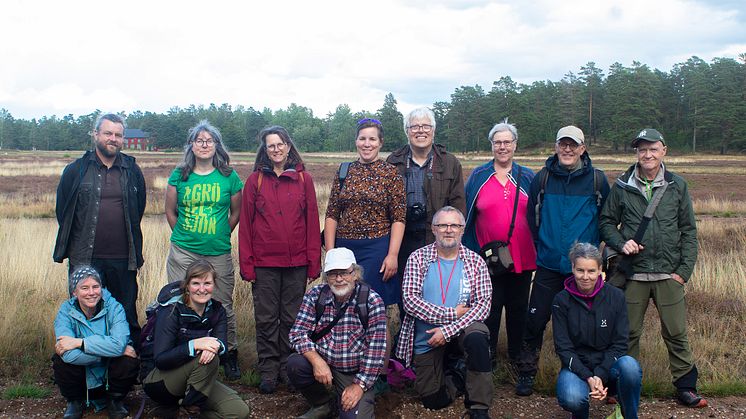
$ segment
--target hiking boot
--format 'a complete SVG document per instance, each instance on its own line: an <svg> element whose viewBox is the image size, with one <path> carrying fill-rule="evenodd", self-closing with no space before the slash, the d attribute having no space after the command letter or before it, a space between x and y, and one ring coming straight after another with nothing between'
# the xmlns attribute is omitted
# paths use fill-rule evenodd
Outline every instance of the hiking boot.
<svg viewBox="0 0 746 419"><path fill-rule="evenodd" d="M238 364L237 355L237 350L233 349L235 350L228 351L225 356L223 366L224 371L225 379L229 381L235 381L241 379L241 372Z"/></svg>
<svg viewBox="0 0 746 419"><path fill-rule="evenodd" d="M470 409L462 415L462 419L490 419L489 412L487 409Z"/></svg>
<svg viewBox="0 0 746 419"><path fill-rule="evenodd" d="M81 419L83 412L83 402L79 400L72 400L67 402L66 410L65 410L63 418L66 419Z"/></svg>
<svg viewBox="0 0 746 419"><path fill-rule="evenodd" d="M694 391L686 390L688 391L678 391L677 398L680 403L688 407L693 408L702 408L708 405L708 401L700 396Z"/></svg>
<svg viewBox="0 0 746 419"><path fill-rule="evenodd" d="M123 400L119 399L118 400L114 399L109 399L107 408L108 414L109 419L123 419L129 417L129 411L125 406Z"/></svg>
<svg viewBox="0 0 746 419"><path fill-rule="evenodd" d="M516 385L515 390L515 394L519 396L530 396L533 392L534 380L534 376L524 375L519 375Z"/></svg>
<svg viewBox="0 0 746 419"><path fill-rule="evenodd" d="M271 380L266 379L262 379L259 385L259 389L260 393L265 394L271 394L275 392L276 388L276 382Z"/></svg>
<svg viewBox="0 0 746 419"><path fill-rule="evenodd" d="M169 405L157 404L149 409L144 417L162 419L175 419L178 417L179 409L178 405Z"/></svg>
<svg viewBox="0 0 746 419"><path fill-rule="evenodd" d="M199 406L193 405L186 406L181 406L180 412L178 417L181 418L196 419L200 418L201 410Z"/></svg>
<svg viewBox="0 0 746 419"><path fill-rule="evenodd" d="M331 408L327 402L323 404L318 406L312 407L308 410L302 415L297 417L297 419L326 419L331 416L332 413Z"/></svg>

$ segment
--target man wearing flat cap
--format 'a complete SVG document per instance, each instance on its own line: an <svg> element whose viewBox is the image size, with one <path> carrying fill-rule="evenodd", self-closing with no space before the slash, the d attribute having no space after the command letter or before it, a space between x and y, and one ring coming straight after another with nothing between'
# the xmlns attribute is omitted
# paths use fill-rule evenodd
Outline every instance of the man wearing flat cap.
<svg viewBox="0 0 746 419"><path fill-rule="evenodd" d="M516 363L518 378L515 391L517 395L528 396L532 393L544 332L551 315L551 304L556 294L564 289L564 280L572 274L571 262L568 255L570 247L577 242L585 242L598 246L600 242L598 226L598 217L609 190L608 181L603 171L594 168L587 152L582 130L572 125L561 128L556 134L555 154L547 159L545 165L534 178L530 186L527 217L537 251L537 269L534 276L520 356Z"/></svg>
<svg viewBox="0 0 746 419"><path fill-rule="evenodd" d="M688 407L704 407L708 402L695 392L698 372L694 363L687 333L685 294L685 284L691 277L697 257L697 234L695 217L686 181L681 177L667 170L663 162L667 149L663 136L655 129L647 128L640 131L630 145L635 149L638 161L616 180L602 212L600 223L601 235L606 244L627 258L628 266L625 290L630 328L629 356L639 357L639 341L642 333L644 316L651 297L658 311L662 326L662 336L668 350L670 368L679 401ZM649 219L641 239L636 236L644 217ZM652 213L645 214L651 201L657 202Z"/></svg>

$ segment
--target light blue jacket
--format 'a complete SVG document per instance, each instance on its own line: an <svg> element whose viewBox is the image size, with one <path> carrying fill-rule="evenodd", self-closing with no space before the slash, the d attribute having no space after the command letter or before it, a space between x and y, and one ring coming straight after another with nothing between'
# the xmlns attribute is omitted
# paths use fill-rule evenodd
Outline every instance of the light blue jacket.
<svg viewBox="0 0 746 419"><path fill-rule="evenodd" d="M75 349L65 352L61 357L64 362L71 364L85 366L87 389L93 389L106 384L107 378L108 359L122 356L129 341L129 329L123 307L111 295L108 290L102 289L103 308L92 318L88 320L78 307L76 296L62 303L54 322L55 338L62 336L67 336L84 339L84 350Z"/></svg>

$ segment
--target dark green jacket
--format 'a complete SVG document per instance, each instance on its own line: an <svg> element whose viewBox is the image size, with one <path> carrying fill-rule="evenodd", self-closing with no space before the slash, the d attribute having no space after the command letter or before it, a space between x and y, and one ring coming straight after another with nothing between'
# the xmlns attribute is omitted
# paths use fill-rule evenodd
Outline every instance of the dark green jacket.
<svg viewBox="0 0 746 419"><path fill-rule="evenodd" d="M669 171L664 171L664 179L668 186L642 239L643 250L637 255L632 256L632 268L634 273L676 273L686 281L691 277L698 253L696 223L694 211L686 182L683 178ZM600 231L602 240L609 246L620 252L625 242L634 237L648 204L646 197L629 179L634 176L635 166L634 164L615 182L602 210L600 218Z"/></svg>

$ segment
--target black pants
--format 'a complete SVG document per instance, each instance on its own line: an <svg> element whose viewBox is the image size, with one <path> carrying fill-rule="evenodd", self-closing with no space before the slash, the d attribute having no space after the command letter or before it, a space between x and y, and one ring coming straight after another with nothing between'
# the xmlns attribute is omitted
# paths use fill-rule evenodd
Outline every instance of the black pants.
<svg viewBox="0 0 746 419"><path fill-rule="evenodd" d="M551 315L551 305L555 295L564 288L564 280L572 274L564 274L546 269L542 267L538 267L534 277L528 308L522 346L517 365L517 369L521 375L536 375L540 350L542 346L544 332Z"/></svg>
<svg viewBox="0 0 746 419"><path fill-rule="evenodd" d="M506 330L508 345L508 355L513 362L519 358L525 325L532 271L527 271L517 274L513 272L498 276L491 276L492 288L492 302L489 316L485 321L490 333L490 349L494 354L497 345L502 312L504 307L506 316Z"/></svg>
<svg viewBox="0 0 746 419"><path fill-rule="evenodd" d="M108 391L105 387L106 381L99 387L90 390L87 397L92 400L105 398L111 396L122 400L135 384L139 370L139 359L126 356L121 356L116 358L109 358L108 375ZM52 356L54 380L58 386L63 397L69 400L86 400L86 371L84 366L65 363L60 356L56 354Z"/></svg>
<svg viewBox="0 0 746 419"><path fill-rule="evenodd" d="M103 259L93 258L90 264L100 273L102 280L102 284L123 307L130 330L130 338L135 349L139 351L139 344L141 329L138 320L136 305L138 295L137 272L128 270L128 263L127 259ZM70 264L69 271L71 274L79 265Z"/></svg>

